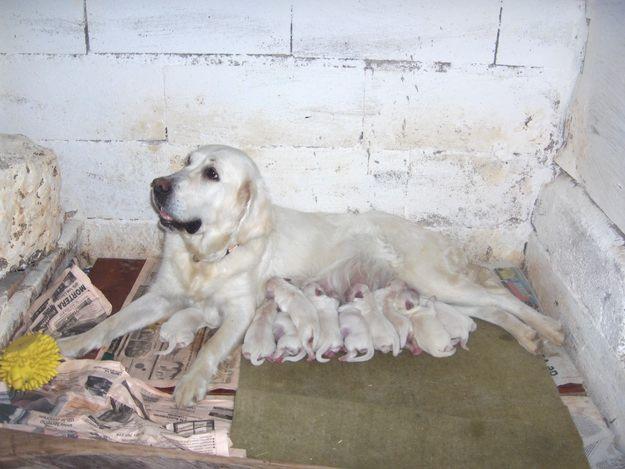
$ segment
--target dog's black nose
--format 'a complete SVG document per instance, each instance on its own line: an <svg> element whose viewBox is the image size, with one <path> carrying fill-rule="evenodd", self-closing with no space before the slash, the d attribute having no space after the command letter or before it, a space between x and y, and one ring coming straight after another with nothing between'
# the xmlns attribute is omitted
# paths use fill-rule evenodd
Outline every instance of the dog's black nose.
<svg viewBox="0 0 625 469"><path fill-rule="evenodd" d="M161 177L153 180L151 185L156 195L166 195L171 191L172 187L171 181L165 177Z"/></svg>

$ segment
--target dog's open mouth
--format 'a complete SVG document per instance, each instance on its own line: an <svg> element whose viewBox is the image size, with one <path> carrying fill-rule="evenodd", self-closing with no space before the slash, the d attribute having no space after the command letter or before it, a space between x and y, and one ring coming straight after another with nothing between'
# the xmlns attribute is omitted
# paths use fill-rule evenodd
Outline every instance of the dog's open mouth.
<svg viewBox="0 0 625 469"><path fill-rule="evenodd" d="M158 208L159 219L160 223L164 228L172 230L185 230L187 233L192 234L196 233L200 228L202 224L201 219L195 219L185 222L178 221L162 207Z"/></svg>
<svg viewBox="0 0 625 469"><path fill-rule="evenodd" d="M174 218L166 211L162 208L160 208L159 211L159 215L161 219L167 222L174 222Z"/></svg>

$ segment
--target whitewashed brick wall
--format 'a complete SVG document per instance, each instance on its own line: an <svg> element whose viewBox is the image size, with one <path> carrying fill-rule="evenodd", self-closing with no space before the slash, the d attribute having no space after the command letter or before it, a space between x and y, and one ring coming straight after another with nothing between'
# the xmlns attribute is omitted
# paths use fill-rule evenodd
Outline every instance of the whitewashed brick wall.
<svg viewBox="0 0 625 469"><path fill-rule="evenodd" d="M376 208L403 215L457 235L478 259L503 258L519 261L531 227L529 218L541 184L552 178L551 161L561 142L562 122L581 63L587 33L583 0L532 1L512 0L443 1L301 0L184 2L100 0L8 0L0 4L0 132L23 133L56 151L63 175L63 206L87 216L87 247L98 254L139 255L155 243L146 242L155 227L148 196L148 181L175 169L186 152L203 143L222 143L242 147L254 157L267 177L275 202L301 209L337 211Z"/></svg>
<svg viewBox="0 0 625 469"><path fill-rule="evenodd" d="M534 229L526 250L528 272L546 312L561 318L567 333L566 347L585 378L590 395L600 408L608 425L615 433L621 450L625 450L625 325L625 186L625 33L622 25L625 14L625 1L588 0L589 29L583 71L578 81L567 117L566 144L556 156L555 161L565 171L541 191L533 216Z"/></svg>

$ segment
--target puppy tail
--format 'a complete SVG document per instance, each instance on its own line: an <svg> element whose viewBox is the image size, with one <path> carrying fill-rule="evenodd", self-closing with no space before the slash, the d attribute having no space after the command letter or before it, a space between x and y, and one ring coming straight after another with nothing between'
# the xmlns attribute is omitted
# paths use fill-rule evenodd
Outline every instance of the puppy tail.
<svg viewBox="0 0 625 469"><path fill-rule="evenodd" d="M367 352L363 355L355 357L349 361L356 362L364 362L369 360L374 356L375 350L372 342L367 350Z"/></svg>
<svg viewBox="0 0 625 469"><path fill-rule="evenodd" d="M394 333L392 347L392 353L394 357L398 356L401 351L401 347L399 335L395 330L393 327L392 329Z"/></svg>
<svg viewBox="0 0 625 469"><path fill-rule="evenodd" d="M305 350L301 350L297 355L292 356L288 356L284 357L284 361L295 362L299 361L306 356L307 352Z"/></svg>
<svg viewBox="0 0 625 469"><path fill-rule="evenodd" d="M323 344L315 353L315 357L318 362L322 363L326 363L330 361L331 360L322 356L327 352L329 348L329 344Z"/></svg>
<svg viewBox="0 0 625 469"><path fill-rule="evenodd" d="M259 366L263 364L265 360L265 358L260 358L260 357L256 355L250 357L250 362L255 366Z"/></svg>

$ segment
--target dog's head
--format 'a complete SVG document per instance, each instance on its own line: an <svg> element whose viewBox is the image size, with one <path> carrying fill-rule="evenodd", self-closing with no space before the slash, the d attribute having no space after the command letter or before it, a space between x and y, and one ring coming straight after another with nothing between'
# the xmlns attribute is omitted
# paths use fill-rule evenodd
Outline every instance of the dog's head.
<svg viewBox="0 0 625 469"><path fill-rule="evenodd" d="M269 201L259 172L253 161L243 152L231 147L216 145L206 145L189 154L185 167L175 173L155 179L152 183L152 203L159 216L161 225L167 229L181 232L184 236L200 236L210 234L211 237L221 237L226 244L232 235L236 236L237 243L242 243L258 235L267 228L269 213Z"/></svg>

